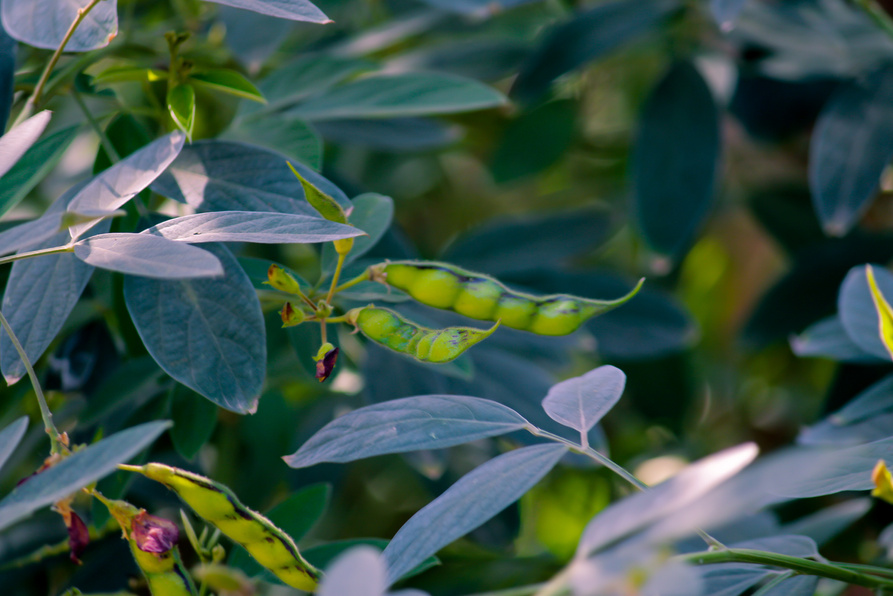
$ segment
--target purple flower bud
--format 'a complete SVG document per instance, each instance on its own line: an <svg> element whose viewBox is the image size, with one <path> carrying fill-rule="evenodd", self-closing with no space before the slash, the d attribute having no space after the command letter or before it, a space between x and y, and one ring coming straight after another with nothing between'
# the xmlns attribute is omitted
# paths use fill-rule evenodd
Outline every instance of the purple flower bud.
<svg viewBox="0 0 893 596"><path fill-rule="evenodd" d="M132 536L137 547L144 552L157 553L163 553L171 550L178 540L179 534L177 526L169 520L151 515L143 510L132 519Z"/></svg>
<svg viewBox="0 0 893 596"><path fill-rule="evenodd" d="M69 511L68 514L63 516L65 520L69 537L70 559L75 563L81 565L80 556L84 551L89 542L89 532L87 527L83 520L73 511Z"/></svg>

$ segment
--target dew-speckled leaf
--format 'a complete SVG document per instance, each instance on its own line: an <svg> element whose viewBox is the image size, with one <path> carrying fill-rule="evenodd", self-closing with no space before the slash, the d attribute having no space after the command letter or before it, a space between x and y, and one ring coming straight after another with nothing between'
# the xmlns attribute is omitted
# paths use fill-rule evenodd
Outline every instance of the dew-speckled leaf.
<svg viewBox="0 0 893 596"><path fill-rule="evenodd" d="M800 357L822 357L844 362L875 364L882 362L882 359L860 348L848 335L839 316L834 315L812 325L799 335L791 338L790 343L792 351Z"/></svg>
<svg viewBox="0 0 893 596"><path fill-rule="evenodd" d="M100 211L113 211L123 206L156 179L177 157L184 145L185 135L178 131L161 138L140 149L97 175L87 183L68 205L68 211L76 213L90 213ZM96 221L74 225L69 228L72 238L77 238L94 225Z"/></svg>
<svg viewBox="0 0 893 596"><path fill-rule="evenodd" d="M369 76L347 83L311 97L288 112L309 121L315 121L358 118L403 117L459 113L496 107L506 104L506 98L496 90L475 80L453 75L430 73L408 73L404 74Z"/></svg>
<svg viewBox="0 0 893 596"><path fill-rule="evenodd" d="M884 361L890 361L890 355L881 339L878 315L871 294L866 275L867 266L862 265L850 270L840 287L838 298L838 312L845 331L852 341L862 350ZM893 297L893 275L879 264L872 267L878 288L884 296Z"/></svg>
<svg viewBox="0 0 893 596"><path fill-rule="evenodd" d="M533 103L546 93L555 79L611 52L626 43L656 27L660 20L679 5L675 0L615 0L600 3L547 30L542 36L538 46L522 65L511 92L512 96L525 103Z"/></svg>
<svg viewBox="0 0 893 596"><path fill-rule="evenodd" d="M648 244L659 253L671 257L678 257L690 247L712 205L719 163L720 143L719 113L710 89L696 68L689 62L676 62L653 90L642 111L632 159L632 182L634 189L635 218Z"/></svg>
<svg viewBox="0 0 893 596"><path fill-rule="evenodd" d="M248 211L218 211L184 216L165 221L142 232L145 235L152 235L186 243L229 242L245 242L269 244L302 243L320 243L362 235L363 230L317 217L295 214Z"/></svg>
<svg viewBox="0 0 893 596"><path fill-rule="evenodd" d="M529 423L513 410L496 402L479 398L455 395L428 395L392 400L358 409L333 420L302 445L298 451L283 458L290 467L301 468L325 462L346 462L382 454L444 448L525 428Z"/></svg>
<svg viewBox="0 0 893 596"><path fill-rule="evenodd" d="M28 416L23 416L13 422L0 430L0 471L23 437L28 426Z"/></svg>
<svg viewBox="0 0 893 596"><path fill-rule="evenodd" d="M52 114L49 110L44 110L21 123L0 137L0 177L5 175L38 139L48 124Z"/></svg>
<svg viewBox="0 0 893 596"><path fill-rule="evenodd" d="M38 48L53 50L57 49L77 16L78 10L89 4L90 0L3 0L0 4L2 8L2 25L11 36L19 41ZM69 52L83 52L103 47L109 44L117 34L117 0L103 0L94 6L77 28L64 49Z"/></svg>
<svg viewBox="0 0 893 596"><path fill-rule="evenodd" d="M74 256L92 266L128 274L148 277L156 279L175 279L218 276L223 274L223 269L218 259L212 253L189 244L151 235L127 233L111 233L97 235L77 242L74 246Z"/></svg>
<svg viewBox="0 0 893 596"><path fill-rule="evenodd" d="M381 238L390 226L394 212L393 198L374 193L367 193L356 197L352 201L353 209L348 218L349 223L368 235L355 238L353 247L345 259L345 265L349 264L369 251ZM322 250L322 271L329 273L334 271L337 261L337 254L332 244L325 244Z"/></svg>
<svg viewBox="0 0 893 596"><path fill-rule="evenodd" d="M382 555L387 564L388 582L392 583L429 556L482 524L520 498L554 467L567 452L567 446L552 443L520 448L491 459L464 476L437 498L419 511L403 525L388 545Z"/></svg>
<svg viewBox="0 0 893 596"><path fill-rule="evenodd" d="M809 156L809 178L814 207L827 235L843 236L856 224L878 190L882 173L893 157L893 67L886 67L871 74L863 80L844 84L836 92L822 110L812 135Z"/></svg>
<svg viewBox="0 0 893 596"><path fill-rule="evenodd" d="M170 431L171 440L177 452L187 460L192 460L207 441L211 438L217 422L217 408L215 404L181 384L176 384L170 395L170 415L173 425Z"/></svg>
<svg viewBox="0 0 893 596"><path fill-rule="evenodd" d="M57 131L38 141L26 151L12 168L0 177L0 217L21 202L25 197L56 165L79 131L80 125L76 125Z"/></svg>
<svg viewBox="0 0 893 596"><path fill-rule="evenodd" d="M182 280L156 280L143 277L129 276L124 279L124 295L128 310L147 349L162 369L175 379L226 409L239 413L255 412L264 380L266 361L266 340L263 316L252 284L233 256L223 245L210 244L203 247L213 253L223 265L223 277Z"/></svg>
<svg viewBox="0 0 893 596"><path fill-rule="evenodd" d="M5 32L4 28L0 25L0 131L5 131L7 122L13 102L14 90L14 80L16 57L16 41Z"/></svg>
<svg viewBox="0 0 893 596"><path fill-rule="evenodd" d="M113 472L118 464L129 460L153 442L171 424L167 421L155 421L136 426L114 434L72 455L56 465L30 478L16 488L0 502L0 530L42 508Z"/></svg>
<svg viewBox="0 0 893 596"><path fill-rule="evenodd" d="M557 422L583 433L588 433L598 422L616 403L622 395L627 377L620 369L608 364L594 369L583 375L562 381L551 388L543 401L543 407L548 415Z"/></svg>
<svg viewBox="0 0 893 596"><path fill-rule="evenodd" d="M301 184L288 168L286 157L273 151L245 143L214 140L199 140L185 147L167 171L152 184L152 191L193 206L198 211L259 211L316 215L316 211L306 202ZM345 207L349 207L349 202L345 194L327 179L300 163L292 163L302 176Z"/></svg>
<svg viewBox="0 0 893 596"><path fill-rule="evenodd" d="M331 21L320 9L308 0L208 0L216 3L237 8L244 9L278 18L322 24L330 23Z"/></svg>
<svg viewBox="0 0 893 596"><path fill-rule="evenodd" d="M384 596L388 585L385 565L380 552L371 546L357 546L345 552L336 558L325 570L325 574L317 592L318 596Z"/></svg>

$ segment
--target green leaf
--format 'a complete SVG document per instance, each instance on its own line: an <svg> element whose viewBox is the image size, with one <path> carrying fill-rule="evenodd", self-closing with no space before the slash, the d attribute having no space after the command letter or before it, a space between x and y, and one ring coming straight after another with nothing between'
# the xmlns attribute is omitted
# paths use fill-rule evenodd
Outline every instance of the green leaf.
<svg viewBox="0 0 893 596"><path fill-rule="evenodd" d="M169 432L175 448L179 454L188 460L192 460L201 448L210 438L216 426L217 420L217 408L215 404L193 391L178 383L174 387L171 393L171 417L173 425Z"/></svg>
<svg viewBox="0 0 893 596"><path fill-rule="evenodd" d="M361 235L363 231L350 226L311 216L285 213L269 213L249 211L215 211L217 212L199 213L170 219L143 231L140 235L152 235L186 243L231 242L248 242L269 244L329 242Z"/></svg>
<svg viewBox="0 0 893 596"><path fill-rule="evenodd" d="M575 100L561 99L543 105L521 114L509 124L502 136L492 158L491 167L496 182L505 183L537 174L558 161L571 144L577 133L576 113L577 107Z"/></svg>
<svg viewBox="0 0 893 596"><path fill-rule="evenodd" d="M352 200L353 208L348 218L350 224L363 231L367 235L355 238L353 247L345 259L344 265L351 263L369 251L381 238L390 226L394 212L393 200L389 197L373 193L367 193L356 197ZM337 260L337 254L332 244L328 243L323 246L321 264L322 271L329 274L334 271Z"/></svg>
<svg viewBox="0 0 893 596"><path fill-rule="evenodd" d="M150 83L168 79L168 74L165 70L132 66L115 66L104 70L95 75L92 82L95 87L100 87L123 82L146 82Z"/></svg>
<svg viewBox="0 0 893 596"><path fill-rule="evenodd" d="M173 87L167 92L166 103L168 111L177 127L185 133L189 142L191 142L195 118L195 90L190 84L180 84Z"/></svg>
<svg viewBox="0 0 893 596"><path fill-rule="evenodd" d="M261 103L266 103L264 96L254 85L239 72L229 69L214 69L198 73L190 74L189 78L191 82L207 88Z"/></svg>
<svg viewBox="0 0 893 596"><path fill-rule="evenodd" d="M0 430L0 470L16 448L23 437L28 426L28 417L24 416L19 418L12 423Z"/></svg>
<svg viewBox="0 0 893 596"><path fill-rule="evenodd" d="M59 47L79 12L86 3L81 1L37 0L4 0L1 5L3 26L9 35L17 40L38 48L53 50ZM107 46L117 34L117 0L104 0L96 5L85 17L71 36L64 49L68 52L83 52Z"/></svg>
<svg viewBox="0 0 893 596"><path fill-rule="evenodd" d="M45 110L22 122L0 137L0 176L4 176L39 138L48 124L52 114L49 110Z"/></svg>
<svg viewBox="0 0 893 596"><path fill-rule="evenodd" d="M408 74L370 76L334 88L312 97L288 112L310 121L352 118L402 117L466 112L497 107L505 104L507 100L502 94L490 87L471 79L451 75L428 73L406 73Z"/></svg>
<svg viewBox="0 0 893 596"><path fill-rule="evenodd" d="M219 276L224 272L218 259L208 251L190 244L147 234L121 233L97 234L79 241L74 246L74 256L92 266L128 274L148 277L156 279L174 279Z"/></svg>
<svg viewBox="0 0 893 596"><path fill-rule="evenodd" d="M312 183L302 176L292 164L288 162L288 166L296 177L300 182L303 189L306 200L326 219L337 223L346 224L348 223L347 217L344 210L339 203L330 196L323 192Z"/></svg>
<svg viewBox="0 0 893 596"><path fill-rule="evenodd" d="M839 316L847 335L860 349L885 361L889 361L891 357L889 346L889 308L885 296L893 295L893 274L880 266L863 265L850 270L839 289L838 304ZM878 297L882 302L879 306Z"/></svg>
<svg viewBox="0 0 893 596"><path fill-rule="evenodd" d="M276 115L260 119L240 120L232 127L225 132L222 138L254 144L274 150L290 158L304 163L318 171L321 169L323 147L322 140L316 130L298 118L292 118L282 115Z"/></svg>
<svg viewBox="0 0 893 596"><path fill-rule="evenodd" d="M332 22L321 10L308 0L209 0L216 3L237 8L248 10L275 17L297 21L303 21L321 24L326 24Z"/></svg>

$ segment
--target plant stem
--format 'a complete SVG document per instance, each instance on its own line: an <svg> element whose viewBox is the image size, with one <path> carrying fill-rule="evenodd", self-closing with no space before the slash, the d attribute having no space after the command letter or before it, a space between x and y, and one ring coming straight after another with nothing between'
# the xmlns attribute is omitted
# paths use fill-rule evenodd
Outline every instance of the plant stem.
<svg viewBox="0 0 893 596"><path fill-rule="evenodd" d="M877 4L876 0L855 0L855 4L863 10L872 21L889 36L893 38L893 19Z"/></svg>
<svg viewBox="0 0 893 596"><path fill-rule="evenodd" d="M369 275L368 269L360 275L342 284L335 288L334 293L338 293L365 281L369 281Z"/></svg>
<svg viewBox="0 0 893 596"><path fill-rule="evenodd" d="M749 549L726 548L684 555L675 558L688 563L697 565L727 563L744 563L777 567L788 569L797 573L829 578L851 584L870 588L893 589L893 580L864 574L832 563L825 563L803 558Z"/></svg>
<svg viewBox="0 0 893 596"><path fill-rule="evenodd" d="M337 284L340 277L343 265L345 260L346 254L338 253L338 260L336 265L336 269L333 275L329 290L326 299L326 304L330 304L333 295L334 295Z"/></svg>
<svg viewBox="0 0 893 596"><path fill-rule="evenodd" d="M47 255L70 252L74 252L74 247L71 245L64 245L66 246L55 247L43 249L39 249L31 251L19 253L0 258L0 265L28 258Z"/></svg>
<svg viewBox="0 0 893 596"><path fill-rule="evenodd" d="M91 127L98 136L102 146L113 163L120 161L120 157L109 139L89 110L80 93L76 89L72 89L72 95L78 105L84 114Z"/></svg>
<svg viewBox="0 0 893 596"><path fill-rule="evenodd" d="M44 89L54 68L61 56L67 44L70 40L77 28L87 15L101 0L91 0L85 7L78 9L76 16L44 70L33 93L29 98L13 124L13 127L31 116L40 100Z"/></svg>
<svg viewBox="0 0 893 596"><path fill-rule="evenodd" d="M46 432L49 436L51 441L51 453L62 453L66 450L65 442L54 423L52 414L47 404L39 382L27 354L12 329L4 315L0 311L0 324L8 335L15 349L18 353L24 365L35 392L39 405Z"/></svg>

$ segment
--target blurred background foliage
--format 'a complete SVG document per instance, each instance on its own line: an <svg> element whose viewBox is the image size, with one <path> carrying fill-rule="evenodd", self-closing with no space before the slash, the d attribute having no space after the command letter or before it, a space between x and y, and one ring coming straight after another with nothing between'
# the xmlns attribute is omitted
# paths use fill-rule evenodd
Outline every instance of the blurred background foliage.
<svg viewBox="0 0 893 596"><path fill-rule="evenodd" d="M648 279L639 297L566 338L543 338L503 329L446 370L420 365L332 329L342 350L337 377L323 385L313 379L311 357L320 343L317 326L281 330L275 309L267 307L269 354L266 388L256 415L239 417L170 382L146 354L122 306L120 278L98 271L58 341L40 363L59 423L83 441L152 418L171 417L177 424L151 457L200 470L233 488L245 504L264 512L297 490L322 481L332 486L330 506L306 544L360 537L389 538L411 514L496 450L489 442L438 452L292 470L280 460L340 411L365 403L428 393L457 393L501 400L543 427L557 430L537 407L551 383L609 362L628 373L627 394L605 420L598 443L610 446L612 457L653 483L694 458L751 439L766 452L794 442L801 428L840 407L890 368L794 356L788 338L836 311L838 287L851 266L893 258L889 176L868 209L853 208L857 222L831 236L815 214L809 179L810 143L819 113L836 92L891 60L893 41L879 8L874 19L853 0L663 1L322 0L316 3L335 23L321 26L282 20L194 0L119 0L120 34L107 49L64 58L56 83L64 90L50 104L56 141L44 158L59 166L29 194L17 215L36 214L74 180L107 158L92 131L67 129L84 118L72 96L86 103L120 154L128 154L155 136L164 83L102 81L112 67L167 68L166 31L190 32L180 56L198 66L235 68L256 84L269 101L264 106L197 87L195 137L255 142L318 169L350 196L372 191L394 198L395 222L364 260L415 257L447 261L531 290L610 298L624 294L641 275ZM565 467L555 471L520 503L442 553L443 565L414 580L433 595L462 594L540 581L571 555L585 522L624 490L602 469ZM337 91L371 75L430 72L454 75L488 84L510 98L500 106L479 110L415 109L410 101L383 108ZM73 575L64 555L1 573L24 593L51 594L71 585L95 591L118 589L132 568L127 551L109 539L92 546ZM0 566L65 536L48 512L0 536ZM310 281L318 277L321 263L313 247L247 247L244 256L287 264ZM837 558L871 557L872 538L891 513L880 507L831 546ZM49 54L20 44L16 58L16 89L32 87ZM3 389L2 420L37 411L27 385ZM37 462L42 430L35 424L11 465L24 474ZM137 480L128 492L137 503L176 504L163 490ZM457 320L428 308L400 306L422 323L442 324ZM793 519L835 500L787 505L780 517ZM100 483L105 493L122 494L126 478L116 475Z"/></svg>

